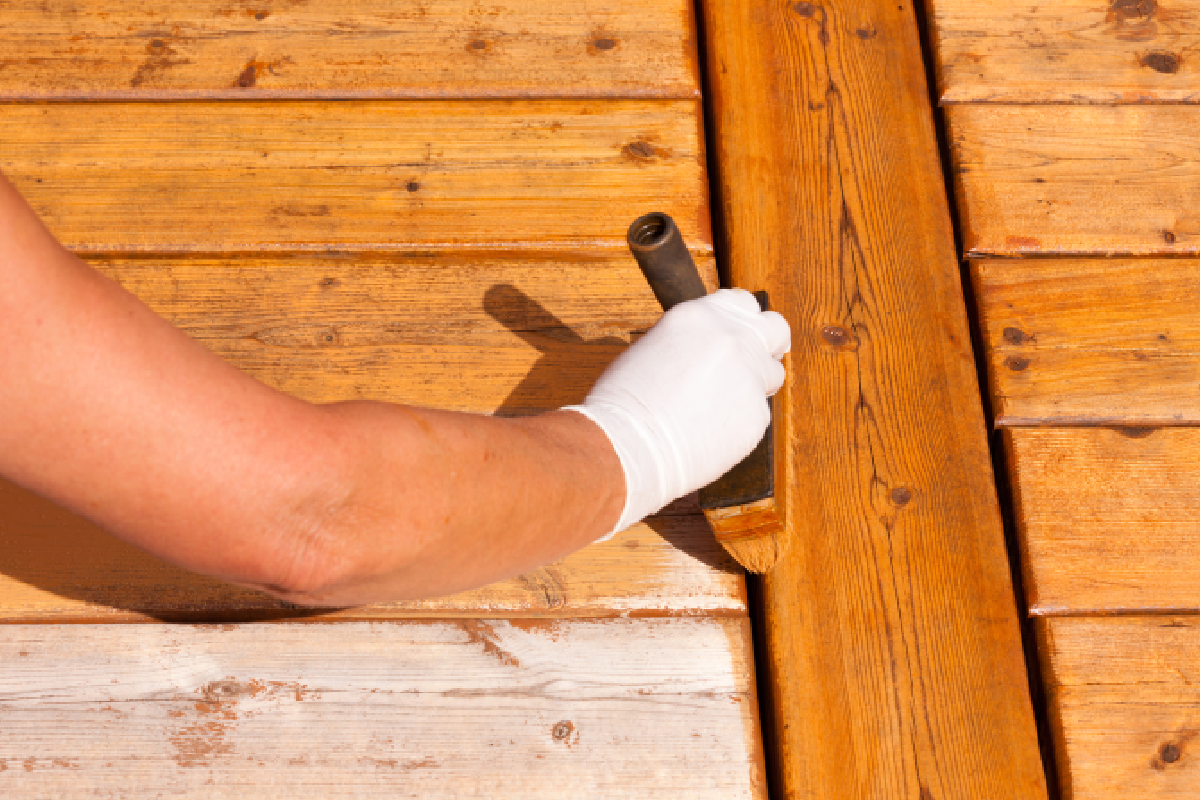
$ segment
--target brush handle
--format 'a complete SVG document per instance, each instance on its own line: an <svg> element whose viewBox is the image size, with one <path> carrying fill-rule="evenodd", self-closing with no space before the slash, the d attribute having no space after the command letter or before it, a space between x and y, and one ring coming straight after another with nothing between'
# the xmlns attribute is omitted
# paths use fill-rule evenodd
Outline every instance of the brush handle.
<svg viewBox="0 0 1200 800"><path fill-rule="evenodd" d="M654 212L640 217L632 223L627 234L628 245L664 312L682 302L706 296L707 289L672 218L662 212Z"/></svg>

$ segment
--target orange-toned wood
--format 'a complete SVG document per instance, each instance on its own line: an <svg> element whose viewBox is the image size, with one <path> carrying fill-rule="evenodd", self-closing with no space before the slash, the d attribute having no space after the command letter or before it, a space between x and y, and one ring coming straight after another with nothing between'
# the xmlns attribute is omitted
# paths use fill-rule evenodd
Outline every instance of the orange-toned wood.
<svg viewBox="0 0 1200 800"><path fill-rule="evenodd" d="M0 481L0 622L148 621L156 618L180 620L317 616L340 619L381 619L411 617L552 617L643 615L746 615L743 572L716 542L701 513L685 504L652 518L605 543L590 546L564 559L517 578L454 596L407 603L385 604L333 611L301 609L268 596L183 571L116 540L77 517L6 482Z"/></svg>
<svg viewBox="0 0 1200 800"><path fill-rule="evenodd" d="M0 7L0 99L57 99L306 98L697 97L696 40L690 4L684 0L645 0L634 5L608 1L582 8L549 0L502 0L484 5L472 0L397 3L386 0L204 0L167 4L138 0L6 0Z"/></svg>
<svg viewBox="0 0 1200 800"><path fill-rule="evenodd" d="M785 493L781 498L789 531L780 560L764 580L766 668L774 716L765 721L782 796L813 798L1034 798L1046 796L962 295L913 11L909 6L876 0L752 3L706 0L705 12L722 215L731 273L749 288L766 288L795 331L788 382L777 401Z"/></svg>
<svg viewBox="0 0 1200 800"><path fill-rule="evenodd" d="M0 106L0 166L67 246L85 252L200 252L390 250L418 253L451 249L493 251L532 250L591 254L603 248L624 253L626 227L637 214L656 209L672 214L688 244L702 254L711 249L699 104L690 101L403 102L336 102L20 104Z"/></svg>
<svg viewBox="0 0 1200 800"><path fill-rule="evenodd" d="M971 263L992 387L993 405L997 425L1068 424L1200 424L1200 281L1200 262L1188 259L1041 259L1019 260L983 259Z"/></svg>
<svg viewBox="0 0 1200 800"><path fill-rule="evenodd" d="M1193 254L1200 251L1200 143L1195 134L1200 122L1200 108L1188 106L1040 106L964 105L947 108L965 250L970 254L1039 255L1048 254L1115 255Z"/></svg>
<svg viewBox="0 0 1200 800"><path fill-rule="evenodd" d="M410 796L447 800L475 795L493 798L635 797L650 800L765 800L748 622L744 619L619 620L461 621L203 626L137 625L0 626L0 793L8 797L90 798L105 795L125 797L354 798Z"/></svg>
<svg viewBox="0 0 1200 800"><path fill-rule="evenodd" d="M1200 532L1195 524L1200 515L1200 428L1014 428L1004 431L1012 470L1017 521L1023 542L1030 610L1034 614L1069 614L1175 610L1200 612Z"/></svg>
<svg viewBox="0 0 1200 800"><path fill-rule="evenodd" d="M157 312L240 369L277 388L316 403L365 398L484 413L524 414L581 402L597 376L630 341L656 321L662 312L628 252L522 257L510 253L472 254L451 252L438 256L423 254L273 255L91 258L90 263L125 286ZM711 287L717 284L712 256L700 255L696 264Z"/></svg>
<svg viewBox="0 0 1200 800"><path fill-rule="evenodd" d="M1037 623L1064 800L1188 800L1195 797L1200 780L1200 687L1196 668L1200 661L1200 617L1133 616L1101 618L1042 618Z"/></svg>
<svg viewBox="0 0 1200 800"><path fill-rule="evenodd" d="M1200 46L1200 8L1188 0L1059 0L1047 3L1016 4L1002 0L931 0L942 103L1095 103L1200 102L1200 61L1195 56Z"/></svg>

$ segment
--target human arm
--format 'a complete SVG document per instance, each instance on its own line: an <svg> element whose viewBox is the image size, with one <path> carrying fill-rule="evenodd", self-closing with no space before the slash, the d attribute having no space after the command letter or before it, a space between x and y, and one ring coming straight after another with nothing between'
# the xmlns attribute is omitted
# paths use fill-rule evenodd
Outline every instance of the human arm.
<svg viewBox="0 0 1200 800"><path fill-rule="evenodd" d="M581 414L568 409L518 421L364 401L317 406L277 392L233 368L152 313L139 300L59 246L12 187L0 177L0 274L8 290L0 298L0 474L60 502L119 536L181 566L308 605L344 605L442 595L507 577L552 561L654 510L733 465L758 441L765 423L765 395L783 380L776 345L762 345L739 311L717 312L731 297L704 299L708 306L681 309L625 353L598 383ZM728 386L740 389L737 403L717 408ZM719 331L729 319L734 333Z"/></svg>

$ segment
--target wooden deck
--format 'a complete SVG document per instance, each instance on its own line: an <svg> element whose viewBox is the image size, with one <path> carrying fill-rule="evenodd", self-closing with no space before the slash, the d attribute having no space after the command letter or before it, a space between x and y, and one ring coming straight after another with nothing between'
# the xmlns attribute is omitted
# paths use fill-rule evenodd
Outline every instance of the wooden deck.
<svg viewBox="0 0 1200 800"><path fill-rule="evenodd" d="M135 0L0 0L0 164L64 242L219 355L267 383L315 402L364 397L488 413L523 414L579 401L604 366L659 316L654 299L624 248L624 230L634 215L658 209L674 216L706 278L768 291L795 331L788 383L777 400L780 495L789 530L780 564L756 589L759 641L753 641L745 573L720 549L690 497L615 538L522 577L450 598L314 613L162 564L11 484L0 489L0 789L13 796L464 797L766 798L774 797L1038 800L1046 796L967 323L913 7L879 0L751 3L677 0L575 5L546 2L200 2L177 8ZM760 717L756 670L767 688Z"/></svg>
<svg viewBox="0 0 1200 800"><path fill-rule="evenodd" d="M1194 684L1200 592L1195 520L1200 511L1197 388L1200 383L1196 276L1200 267L1200 149L1195 132L1200 119L1196 50L1200 43L1200 8L1192 2L1116 0L1099 4L1080 0L1014 7L987 0L933 0L941 100L947 116L964 243L973 274L996 423L1003 428L1021 545L1029 613L1034 614L1063 800L1196 797L1200 790L1200 760L1194 751L1200 716Z"/></svg>

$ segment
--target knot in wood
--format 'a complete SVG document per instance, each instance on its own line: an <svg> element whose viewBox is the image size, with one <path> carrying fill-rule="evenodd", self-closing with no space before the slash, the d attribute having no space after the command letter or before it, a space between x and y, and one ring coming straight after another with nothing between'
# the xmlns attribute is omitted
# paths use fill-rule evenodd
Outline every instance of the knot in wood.
<svg viewBox="0 0 1200 800"><path fill-rule="evenodd" d="M569 739L574 730L574 726L572 722L568 720L563 720L554 725L552 731L552 737L557 741L565 741Z"/></svg>
<svg viewBox="0 0 1200 800"><path fill-rule="evenodd" d="M845 346L852 341L851 335L844 327L837 325L826 325L821 330L822 339L828 344L835 347Z"/></svg>

